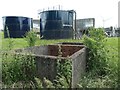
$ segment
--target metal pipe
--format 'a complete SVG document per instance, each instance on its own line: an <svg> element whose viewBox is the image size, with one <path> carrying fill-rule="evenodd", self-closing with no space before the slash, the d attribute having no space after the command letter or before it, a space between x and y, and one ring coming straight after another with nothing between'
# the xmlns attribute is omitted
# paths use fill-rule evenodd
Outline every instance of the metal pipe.
<svg viewBox="0 0 120 90"><path fill-rule="evenodd" d="M76 31L77 33L76 28L76 11L75 10L71 10L75 15L74 27L74 34L73 39L76 39Z"/></svg>
<svg viewBox="0 0 120 90"><path fill-rule="evenodd" d="M74 11L75 15L75 25L74 23L75 27L75 40L76 38L76 11Z"/></svg>

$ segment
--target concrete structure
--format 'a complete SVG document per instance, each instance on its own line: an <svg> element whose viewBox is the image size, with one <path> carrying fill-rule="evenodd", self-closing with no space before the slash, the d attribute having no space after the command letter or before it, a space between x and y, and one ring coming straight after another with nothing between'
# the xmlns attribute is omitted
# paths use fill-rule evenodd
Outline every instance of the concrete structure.
<svg viewBox="0 0 120 90"><path fill-rule="evenodd" d="M72 79L71 84L72 88L78 87L77 86L78 83L79 85L79 81L82 75L83 74L85 73L86 63L86 47L84 45L80 45L76 44L76 45L68 43L67 45L67 43L63 43L63 44L61 43L62 44L50 45L36 46L23 49L19 49L15 50L17 54L18 53L29 53L33 56L35 56L35 60L37 68L37 72L38 76L42 81L44 77L45 77L51 81L54 82L52 81L56 78L57 72L57 60L59 59L64 61L67 60L71 60L72 64L71 66L72 70L71 69L72 73L72 77L71 77ZM61 53L61 57L58 55L60 55L59 50Z"/></svg>

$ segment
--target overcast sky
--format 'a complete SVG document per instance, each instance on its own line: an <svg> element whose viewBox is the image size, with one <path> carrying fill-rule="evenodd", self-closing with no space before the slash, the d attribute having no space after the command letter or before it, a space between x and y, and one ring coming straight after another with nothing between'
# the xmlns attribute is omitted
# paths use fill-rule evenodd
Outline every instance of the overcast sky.
<svg viewBox="0 0 120 90"><path fill-rule="evenodd" d="M71 10L71 9L76 11L78 20L79 19L86 18L95 18L96 20L95 26L98 27L102 27L104 21L104 26L106 27L113 26L117 26L118 22L118 4L119 0L0 0L0 30L2 27L2 16L24 16L33 18L37 18L38 16L38 10L48 9L48 8L52 9L53 7L58 8L59 4L61 7L61 9L66 10Z"/></svg>

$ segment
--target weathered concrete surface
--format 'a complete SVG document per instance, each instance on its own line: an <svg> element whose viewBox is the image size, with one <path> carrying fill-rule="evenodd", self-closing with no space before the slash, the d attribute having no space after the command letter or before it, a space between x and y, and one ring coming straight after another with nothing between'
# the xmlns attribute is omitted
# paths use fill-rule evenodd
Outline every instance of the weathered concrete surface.
<svg viewBox="0 0 120 90"><path fill-rule="evenodd" d="M55 78L57 74L57 62L58 58L62 59L63 60L72 60L72 87L76 88L79 81L81 77L83 73L84 74L86 66L86 47L83 45L73 45L65 44L65 45L60 44L58 45L50 45L36 46L23 49L14 50L18 53L23 53L28 52L26 53L31 53L31 55L35 56L35 60L37 69L37 74L39 78L43 79L45 77L50 80L53 81ZM59 51L61 51L61 57L59 57ZM59 48L59 45L61 47ZM60 49L61 49L62 50L58 50Z"/></svg>
<svg viewBox="0 0 120 90"><path fill-rule="evenodd" d="M72 60L72 87L74 88L78 87L79 82L81 77L82 77L83 74L85 74L86 66L86 48L84 48L80 50L71 56Z"/></svg>
<svg viewBox="0 0 120 90"><path fill-rule="evenodd" d="M57 67L56 69L57 64L56 59L51 57L43 56L45 57L37 56L36 55L35 59L37 70L37 74L40 79L43 80L44 76L45 77L51 81L52 81L52 83L55 78L57 74Z"/></svg>
<svg viewBox="0 0 120 90"><path fill-rule="evenodd" d="M18 49L14 51L16 52L21 53L29 53L37 55L48 55L48 47L46 46L35 46L26 48L22 49Z"/></svg>

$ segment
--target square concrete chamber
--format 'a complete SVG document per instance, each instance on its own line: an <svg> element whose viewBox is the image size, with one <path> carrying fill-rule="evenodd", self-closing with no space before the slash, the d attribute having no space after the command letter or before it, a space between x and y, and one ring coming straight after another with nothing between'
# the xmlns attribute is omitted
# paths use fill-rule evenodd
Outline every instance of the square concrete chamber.
<svg viewBox="0 0 120 90"><path fill-rule="evenodd" d="M72 65L72 79L71 84L72 88L78 87L77 86L81 77L85 72L86 64L86 47L84 45L74 44L69 43L67 44L61 43L59 44L50 45L36 46L31 47L27 48L14 50L17 52L15 53L30 53L31 55L35 57L35 59L37 70L37 74L39 78L43 79L45 77L50 80L53 81L55 78L57 74L57 61L58 59L65 60L71 60L72 64L71 67ZM59 52L61 52L61 56L60 54Z"/></svg>

